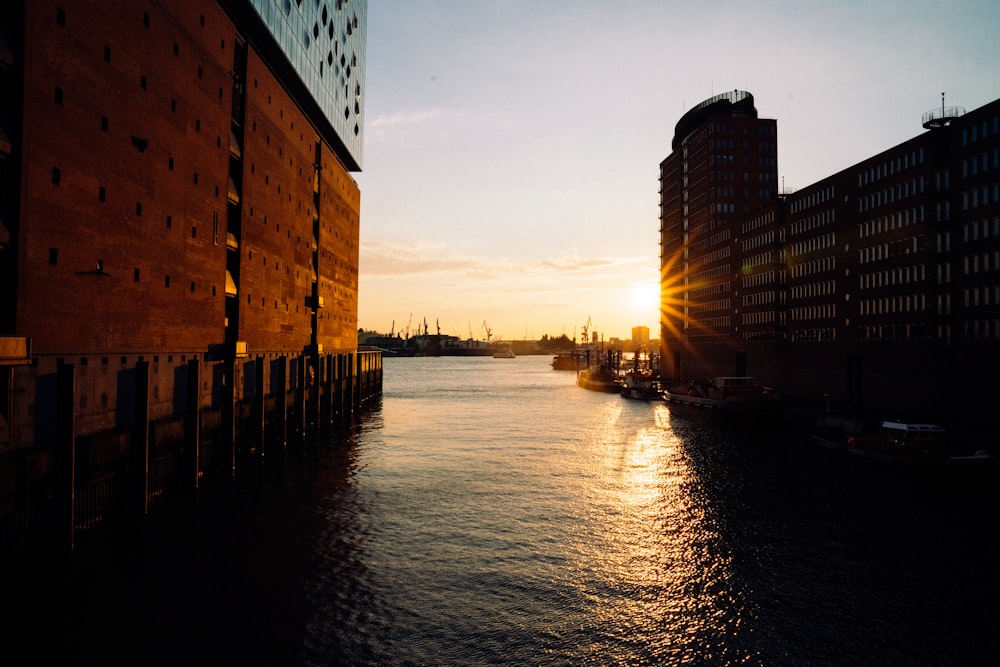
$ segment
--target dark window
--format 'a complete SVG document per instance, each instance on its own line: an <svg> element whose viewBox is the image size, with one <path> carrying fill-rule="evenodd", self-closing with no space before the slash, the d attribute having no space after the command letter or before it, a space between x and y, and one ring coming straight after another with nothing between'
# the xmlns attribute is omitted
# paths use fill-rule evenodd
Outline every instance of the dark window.
<svg viewBox="0 0 1000 667"><path fill-rule="evenodd" d="M166 215L166 227L171 229L172 225L172 218L169 214L167 217Z"/></svg>
<svg viewBox="0 0 1000 667"><path fill-rule="evenodd" d="M61 178L61 172L59 168L53 167L52 172L52 183L57 185L60 184Z"/></svg>
<svg viewBox="0 0 1000 667"><path fill-rule="evenodd" d="M149 26L149 16L148 12L144 12L143 15L143 22L144 26Z"/></svg>
<svg viewBox="0 0 1000 667"><path fill-rule="evenodd" d="M197 71L197 75L200 80L202 77L203 71L201 66L198 66Z"/></svg>
<svg viewBox="0 0 1000 667"><path fill-rule="evenodd" d="M140 270L139 268L135 268L133 278L134 278L134 282L139 282L140 280Z"/></svg>
<svg viewBox="0 0 1000 667"><path fill-rule="evenodd" d="M109 127L109 122L107 117L102 115L101 120L101 129L104 131L108 131Z"/></svg>
<svg viewBox="0 0 1000 667"><path fill-rule="evenodd" d="M169 170L173 170L174 166L174 161L173 157L169 157L168 160L168 168Z"/></svg>
<svg viewBox="0 0 1000 667"><path fill-rule="evenodd" d="M55 248L49 248L49 263L53 265L57 264L58 256L58 250Z"/></svg>
<svg viewBox="0 0 1000 667"><path fill-rule="evenodd" d="M195 127L196 131L200 131L200 119L196 119Z"/></svg>
<svg viewBox="0 0 1000 667"><path fill-rule="evenodd" d="M145 90L147 86L146 78L145 75L140 75L140 87Z"/></svg>
<svg viewBox="0 0 1000 667"><path fill-rule="evenodd" d="M141 216L142 214L142 206L141 202L137 202L136 205L136 216Z"/></svg>
<svg viewBox="0 0 1000 667"><path fill-rule="evenodd" d="M56 87L54 91L54 100L56 104L63 104L63 92L60 87Z"/></svg>
<svg viewBox="0 0 1000 667"><path fill-rule="evenodd" d="M198 184L199 177L197 172L195 172L193 176L193 180L194 184Z"/></svg>
<svg viewBox="0 0 1000 667"><path fill-rule="evenodd" d="M176 102L175 100L171 100L171 110L172 112L176 112Z"/></svg>
<svg viewBox="0 0 1000 667"><path fill-rule="evenodd" d="M104 60L108 62L110 62L111 56L111 52L110 47L106 46L104 48Z"/></svg>
<svg viewBox="0 0 1000 667"><path fill-rule="evenodd" d="M99 187L99 202L105 202L106 200L106 191L104 187Z"/></svg>
<svg viewBox="0 0 1000 667"><path fill-rule="evenodd" d="M194 281L191 281L190 286L190 292L194 293L196 289L196 286Z"/></svg>
<svg viewBox="0 0 1000 667"><path fill-rule="evenodd" d="M196 238L197 236L197 228L196 226L192 226L191 233L192 238Z"/></svg>
<svg viewBox="0 0 1000 667"><path fill-rule="evenodd" d="M165 277L165 287L169 287L170 285L170 277L171 276L167 275Z"/></svg>
<svg viewBox="0 0 1000 667"><path fill-rule="evenodd" d="M176 42L174 42L173 47L173 51L174 55L178 55L179 53L179 44Z"/></svg>

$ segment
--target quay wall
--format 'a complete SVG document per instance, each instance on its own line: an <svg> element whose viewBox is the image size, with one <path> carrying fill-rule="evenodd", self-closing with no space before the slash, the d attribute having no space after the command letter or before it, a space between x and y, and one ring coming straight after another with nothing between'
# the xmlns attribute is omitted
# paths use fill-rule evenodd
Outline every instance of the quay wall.
<svg viewBox="0 0 1000 667"><path fill-rule="evenodd" d="M59 553L73 550L80 536L90 530L149 513L159 503L190 496L202 489L226 484L242 472L315 432L336 433L382 394L382 353L365 349L312 356L264 353L230 362L191 351L149 355L38 357L30 365L9 369L11 411L0 438L0 557L37 553ZM228 377L236 378L231 392Z"/></svg>

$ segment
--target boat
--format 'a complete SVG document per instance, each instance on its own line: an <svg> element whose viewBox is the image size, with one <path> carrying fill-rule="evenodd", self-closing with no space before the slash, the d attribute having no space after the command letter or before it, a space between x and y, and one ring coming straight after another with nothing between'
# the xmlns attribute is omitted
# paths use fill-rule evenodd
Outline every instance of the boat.
<svg viewBox="0 0 1000 667"><path fill-rule="evenodd" d="M511 345L503 345L496 348L493 356L494 358L511 359L516 358L516 356Z"/></svg>
<svg viewBox="0 0 1000 667"><path fill-rule="evenodd" d="M782 413L783 403L777 390L761 385L751 376L720 376L704 381L691 381L669 385L663 393L663 397L673 411L684 416L693 416L730 419L746 422L776 422Z"/></svg>
<svg viewBox="0 0 1000 667"><path fill-rule="evenodd" d="M620 385L621 395L626 398L649 401L658 401L663 400L663 392L658 379L653 373L645 370L633 370L625 373Z"/></svg>
<svg viewBox="0 0 1000 667"><path fill-rule="evenodd" d="M578 372L577 381L578 386L594 391L613 393L619 393L621 390L621 380L618 376L609 366L603 365L593 365Z"/></svg>
<svg viewBox="0 0 1000 667"><path fill-rule="evenodd" d="M578 371L588 368L596 353L592 348L577 348L559 352L553 357L552 366L553 370L567 370Z"/></svg>
<svg viewBox="0 0 1000 667"><path fill-rule="evenodd" d="M824 447L859 457L889 462L925 465L966 466L987 464L993 459L986 449L978 449L963 453L955 452L945 429L938 424L900 421L882 421L877 433L863 433L858 427L844 428L843 424L836 424L828 420L819 420L820 429L813 437L813 441Z"/></svg>

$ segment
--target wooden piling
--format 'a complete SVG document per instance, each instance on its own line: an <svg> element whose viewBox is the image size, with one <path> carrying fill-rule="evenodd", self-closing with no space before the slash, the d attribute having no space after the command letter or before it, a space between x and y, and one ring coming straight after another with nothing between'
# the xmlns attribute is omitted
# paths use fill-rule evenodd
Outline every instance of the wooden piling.
<svg viewBox="0 0 1000 667"><path fill-rule="evenodd" d="M72 551L75 545L75 493L76 489L75 414L76 397L75 384L75 367L60 360L57 367L57 432L54 452L56 476L56 519L54 523L55 533L54 537L57 549Z"/></svg>
<svg viewBox="0 0 1000 667"><path fill-rule="evenodd" d="M148 512L149 484L149 363L141 359L136 365L134 373L134 408L130 463L129 486L129 496L126 501L129 515L145 516Z"/></svg>

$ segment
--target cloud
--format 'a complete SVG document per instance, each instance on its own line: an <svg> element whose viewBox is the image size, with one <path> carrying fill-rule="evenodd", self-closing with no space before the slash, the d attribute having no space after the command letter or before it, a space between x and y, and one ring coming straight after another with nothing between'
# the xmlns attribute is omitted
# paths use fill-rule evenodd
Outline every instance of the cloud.
<svg viewBox="0 0 1000 667"><path fill-rule="evenodd" d="M407 136L411 135L420 128L439 123L446 119L447 113L443 108L429 108L406 111L398 111L381 115L366 121L365 131L367 142L390 141L401 136Z"/></svg>
<svg viewBox="0 0 1000 667"><path fill-rule="evenodd" d="M656 259L650 255L639 256L586 258L571 254L561 254L554 257L526 260L470 256L450 251L444 245L423 243L403 245L382 241L363 241L360 250L361 271L369 278L440 274L448 274L461 278L492 279L515 283L528 276L533 279L550 275L561 280L569 276L600 279L613 278L636 279L641 272L656 275Z"/></svg>

